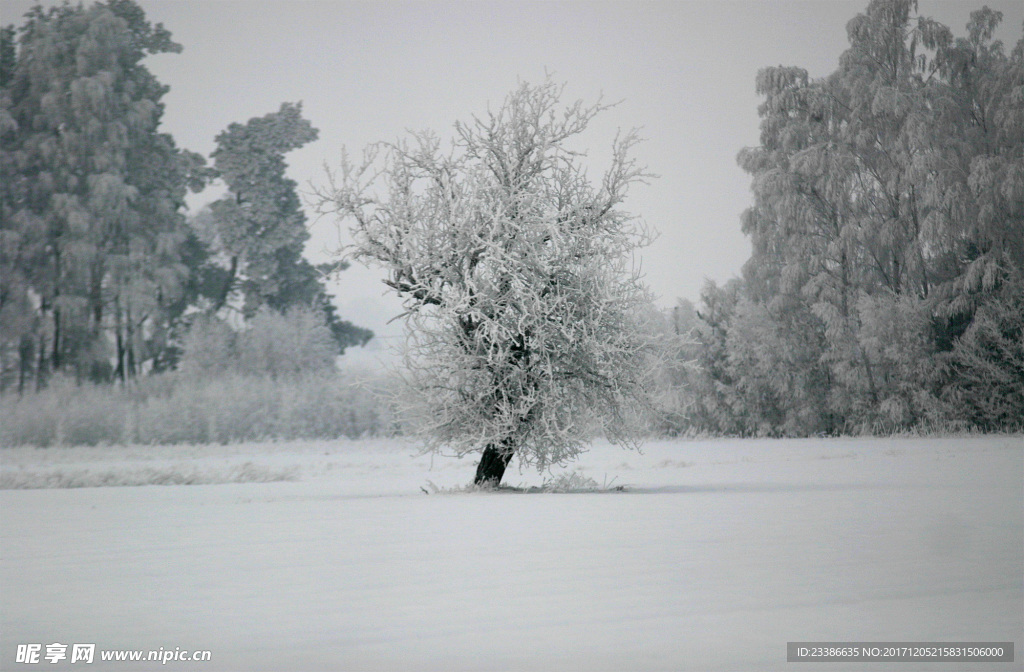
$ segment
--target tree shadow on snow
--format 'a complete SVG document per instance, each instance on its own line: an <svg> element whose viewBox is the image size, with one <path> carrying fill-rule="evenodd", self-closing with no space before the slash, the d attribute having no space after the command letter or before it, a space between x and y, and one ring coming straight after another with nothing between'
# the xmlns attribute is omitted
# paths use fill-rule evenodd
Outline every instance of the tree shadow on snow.
<svg viewBox="0 0 1024 672"><path fill-rule="evenodd" d="M768 493L819 492L856 490L889 489L893 486L874 483L831 483L819 484L797 483L720 483L718 484L690 485L674 485L654 487L640 487L626 486L623 492L635 494L671 494L730 493L738 494L749 493Z"/></svg>

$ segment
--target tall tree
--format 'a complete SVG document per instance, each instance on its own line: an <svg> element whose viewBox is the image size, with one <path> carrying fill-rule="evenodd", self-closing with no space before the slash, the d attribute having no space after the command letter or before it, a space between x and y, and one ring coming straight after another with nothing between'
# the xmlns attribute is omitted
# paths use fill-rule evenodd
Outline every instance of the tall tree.
<svg viewBox="0 0 1024 672"><path fill-rule="evenodd" d="M14 220L20 187L16 162L13 152L17 145L19 126L12 114L11 85L17 64L16 47L16 31L12 25L0 29L0 248L0 391L16 384L19 393L23 391L32 370L33 334L36 324L30 293L29 264L25 257L39 257L38 247L25 240L25 232Z"/></svg>
<svg viewBox="0 0 1024 672"><path fill-rule="evenodd" d="M941 79L932 86L929 98L934 114L933 128L919 134L924 149L918 171L928 211L925 223L934 234L931 242L938 250L936 272L940 316L946 318L940 344L946 350L967 327L976 308L990 300L1001 300L1003 285L1019 283L1024 274L1024 148L1024 33L1010 54L1005 54L1002 42L992 38L1002 18L1000 13L986 8L972 12L965 37L953 39L947 30L931 41L936 51L935 60Z"/></svg>
<svg viewBox="0 0 1024 672"><path fill-rule="evenodd" d="M226 258L227 270L212 308L215 313L227 305L234 294L240 298L242 315L251 319L263 305L281 313L291 306L311 307L322 313L343 352L346 346L365 344L372 336L371 332L339 319L322 283L323 275L345 269L344 262L316 268L303 257L303 250L309 237L295 182L287 177L284 155L316 139L318 132L302 115L301 104L284 103L277 112L251 119L245 124L234 123L216 137L217 147L213 154L215 175L223 180L228 188L228 194L210 206L211 248Z"/></svg>
<svg viewBox="0 0 1024 672"><path fill-rule="evenodd" d="M700 308L696 311L697 323L693 330L693 336L697 343L695 362L696 370L692 377L692 406L691 415L696 429L706 432L728 434L748 434L747 415L739 400L736 386L735 373L729 361L728 339L737 306L743 295L745 288L743 281L735 278L720 286L709 279L702 288Z"/></svg>
<svg viewBox="0 0 1024 672"><path fill-rule="evenodd" d="M847 25L850 45L833 74L814 81L801 68L768 68L758 73L757 91L764 96L760 146L740 152L740 164L753 175L754 206L743 216L744 231L752 237L754 253L744 270L751 299L763 305L791 347L816 328L825 334L817 359L828 367L827 377L811 376L827 388L830 413L841 428L908 426L935 417L943 367L937 352L951 349L978 306L1020 275L1024 246L1020 235L1024 173L1021 46L1008 56L992 36L1001 16L985 8L972 14L967 37L954 40L949 28L917 14L914 0L875 0ZM784 324L793 314L810 312L821 324L800 320ZM799 359L816 367L812 350ZM800 395L784 395L795 404Z"/></svg>
<svg viewBox="0 0 1024 672"><path fill-rule="evenodd" d="M21 354L36 353L38 377L49 368L102 378L115 370L121 377L132 375L153 352L147 352L147 336L165 329L168 318L166 306L180 292L185 273L178 257L184 222L180 213L189 173L199 158L179 151L170 136L157 131L163 109L160 99L167 91L143 65L146 55L181 51L161 25L152 26L133 0L111 0L90 6L35 7L25 17L12 67L9 46L4 48L5 95L4 151L10 154L4 168L11 180L5 192L3 256L23 270L16 281L30 287L39 304L33 306L31 343L22 343Z"/></svg>
<svg viewBox="0 0 1024 672"><path fill-rule="evenodd" d="M549 81L537 86L521 84L497 111L456 125L452 151L443 152L439 138L428 132L414 134L406 142L372 145L361 167L344 163L339 182L324 194L321 208L351 222L355 257L381 266L389 273L385 283L404 298L409 338L407 363L420 432L434 449L446 446L459 454L482 453L474 482L498 485L512 456L539 467L568 460L580 452L591 433L600 426L612 440L629 442L629 415L647 400L646 377L651 349L636 321L649 305L646 291L630 267L630 253L645 239L642 227L619 207L631 185L647 176L629 155L638 137L630 132L614 143L612 165L598 184L590 183L571 143L605 107L578 103L560 109L561 88Z"/></svg>

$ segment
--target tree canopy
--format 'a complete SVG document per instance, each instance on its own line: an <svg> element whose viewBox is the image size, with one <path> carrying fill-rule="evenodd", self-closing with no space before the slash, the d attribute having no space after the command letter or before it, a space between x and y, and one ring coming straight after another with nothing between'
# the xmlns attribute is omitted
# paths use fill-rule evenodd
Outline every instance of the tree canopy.
<svg viewBox="0 0 1024 672"><path fill-rule="evenodd" d="M631 252L647 238L642 224L620 208L630 186L649 176L629 155L639 138L633 132L616 139L611 166L596 185L588 179L579 153L569 145L605 106L559 103L563 88L549 81L539 85L521 84L497 110L455 125L455 139L448 150L433 132L417 133L400 142L371 145L359 166L347 161L323 195L321 208L351 224L353 257L381 266L388 273L384 282L404 299L408 332L406 361L416 428L433 449L448 448L459 454L483 452L475 481L498 483L512 455L541 468L574 457L598 428L615 440L629 442L630 414L646 401L645 378L652 350L637 322L648 305L648 295L632 265Z"/></svg>
<svg viewBox="0 0 1024 672"><path fill-rule="evenodd" d="M338 319L323 285L323 275L345 269L346 263L329 264L318 269L304 258L304 247L309 238L305 217L294 181L286 177L285 154L315 140L318 132L301 114L301 104L284 103L277 112L251 119L245 124L234 123L217 136L213 175L223 180L229 192L210 206L210 250L228 259L228 266L213 301L212 312L222 309L233 295L239 295L242 315L250 320L263 306L282 313L294 305L318 309L334 335L341 352L350 345L364 345L373 333Z"/></svg>
<svg viewBox="0 0 1024 672"><path fill-rule="evenodd" d="M200 190L211 178L222 175L232 191L233 207L214 205L224 223L218 234L245 263L243 312L251 318L262 304L280 312L299 304L316 309L329 324L340 347L365 342L372 334L338 319L323 287L321 275L302 255L307 234L294 184L284 177L283 153L317 137L314 128L299 115L299 106L283 105L280 113L229 128L220 137L212 171L202 156L178 148L170 135L160 130L167 88L145 66L147 56L182 51L162 24L152 25L134 0L108 0L88 6L66 4L30 10L20 28L4 27L0 33L0 357L0 390L42 385L55 372L98 381L125 380L145 370L160 370L174 365L190 315L234 286L211 260L220 252L201 241L184 215L187 189Z"/></svg>
<svg viewBox="0 0 1024 672"><path fill-rule="evenodd" d="M198 157L177 149L171 136L158 131L165 89L141 63L148 54L181 51L161 25L152 26L131 0L115 0L85 8L66 5L44 9L37 6L29 13L15 45L13 29L4 30L3 145L4 192L2 262L4 269L0 308L5 314L5 342L18 342L22 373L34 366L38 374L71 366L78 374L104 378L112 364L120 376L133 374L140 360L148 357L168 326L168 305L180 293L186 272L176 251L182 236L184 198L189 174Z"/></svg>
<svg viewBox="0 0 1024 672"><path fill-rule="evenodd" d="M913 0L874 0L846 26L850 44L833 73L816 81L799 67L769 67L758 72L756 89L761 96L761 145L741 151L738 162L752 176L753 206L743 215L742 226L753 242L753 255L744 267L742 292L722 316L716 287L706 291L706 315L700 338L705 341L705 382L698 385L730 401L707 409L705 399L695 401L700 423L711 429L776 434L888 430L956 421L978 424L980 408L1002 409L982 425L992 428L1023 417L1020 324L1003 310L1012 296L1024 292L1024 37L1009 53L993 35L1002 15L985 7L972 13L965 37L955 38L949 28L918 14ZM985 388L974 382L984 375L1013 384ZM980 334L1002 329L997 347Z"/></svg>

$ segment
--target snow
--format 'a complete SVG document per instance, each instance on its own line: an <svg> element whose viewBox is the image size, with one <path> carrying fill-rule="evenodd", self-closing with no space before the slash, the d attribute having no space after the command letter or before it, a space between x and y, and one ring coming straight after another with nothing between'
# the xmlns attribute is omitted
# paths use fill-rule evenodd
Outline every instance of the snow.
<svg viewBox="0 0 1024 672"><path fill-rule="evenodd" d="M0 490L0 540L2 544L0 658L1 669L381 670L787 670L786 641L1016 641L1016 662L998 669L1021 669L1024 614L1024 437L658 441L635 453L600 444L567 469L627 490L590 493L434 492L465 484L473 476L473 461L418 455L411 444L385 440L181 447L18 448L0 450L0 475L7 487L104 483L108 486ZM211 650L207 663L113 663L16 665L17 644L95 643L98 649ZM505 483L529 487L552 475L517 469L514 461ZM877 664L801 664L798 670L881 670ZM905 664L899 670L952 669L949 664ZM152 477L154 482L203 484L129 486ZM994 669L981 663L956 669Z"/></svg>

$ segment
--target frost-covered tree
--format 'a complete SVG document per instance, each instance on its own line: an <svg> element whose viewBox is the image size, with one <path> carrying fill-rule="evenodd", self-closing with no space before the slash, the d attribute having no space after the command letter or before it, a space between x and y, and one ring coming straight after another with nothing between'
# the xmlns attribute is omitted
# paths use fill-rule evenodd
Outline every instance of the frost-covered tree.
<svg viewBox="0 0 1024 672"><path fill-rule="evenodd" d="M607 105L576 103L562 108L562 87L548 81L539 85L521 84L497 110L456 125L451 149L445 152L438 136L424 131L399 142L371 145L358 167L346 159L322 195L321 211L334 213L351 225L352 256L386 269L385 283L404 299L408 338L406 351L407 379L414 394L410 412L429 449L447 447L460 456L482 451L474 482L498 485L512 457L540 468L574 458L596 431L621 444L632 444L634 421L648 400L645 384L654 350L649 332L637 327L649 304L649 295L631 264L632 252L648 238L643 224L620 208L630 186L649 176L629 153L639 140L634 132L619 136L613 146L611 164L599 182L593 183L572 143Z"/></svg>
<svg viewBox="0 0 1024 672"><path fill-rule="evenodd" d="M739 163L753 178L754 205L743 216L743 231L752 237L753 255L744 268L747 295L767 310L746 313L768 321L804 373L794 378L812 385L807 394L777 394L787 433L887 429L933 423L939 415L943 370L940 354L953 351L981 305L1004 301L1003 287L1015 285L1024 272L1024 238L1020 234L1024 205L1024 113L1024 38L1008 55L993 35L1002 15L985 8L972 13L965 38L954 38L948 27L917 13L917 0L874 0L846 25L850 43L835 72L815 81L799 67L769 67L757 74L757 92L763 96L760 146L740 152ZM732 345L748 345L733 383L736 390L766 390L764 372L772 371L773 386L783 375L771 360L781 351L737 334ZM751 398L766 409L764 394ZM824 339L806 338L817 331Z"/></svg>
<svg viewBox="0 0 1024 672"><path fill-rule="evenodd" d="M186 190L202 158L177 148L171 136L159 130L166 89L145 66L147 56L181 51L162 24L152 25L134 0L109 0L88 6L65 4L47 8L33 7L16 33L8 28L0 32L0 138L3 205L0 211L0 308L5 326L0 332L0 349L16 344L20 389L33 371L39 385L51 370L100 379L132 377L159 354L161 339L175 317L171 308L187 279L180 248L185 236L183 210Z"/></svg>

